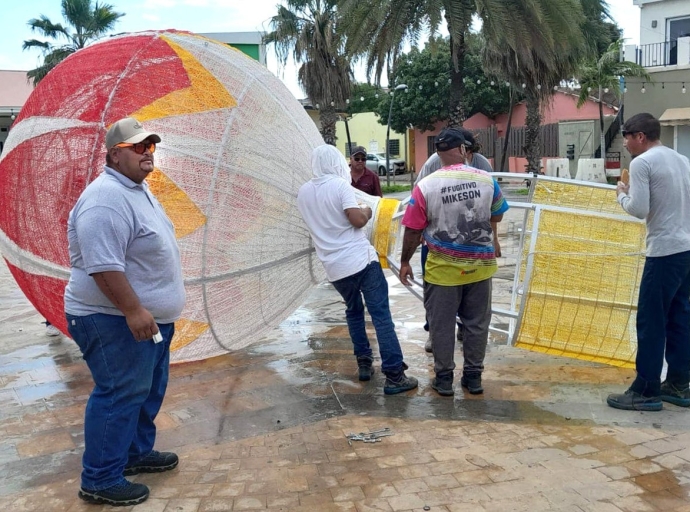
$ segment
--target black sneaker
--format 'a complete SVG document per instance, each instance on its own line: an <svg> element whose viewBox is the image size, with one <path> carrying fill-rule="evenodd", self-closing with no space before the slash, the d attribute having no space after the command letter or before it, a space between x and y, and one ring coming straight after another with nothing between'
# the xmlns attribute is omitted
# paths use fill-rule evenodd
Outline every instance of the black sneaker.
<svg viewBox="0 0 690 512"><path fill-rule="evenodd" d="M625 410L650 411L660 411L663 407L662 401L660 397L647 397L629 389L622 394L610 394L607 399L607 404L611 407L618 409Z"/></svg>
<svg viewBox="0 0 690 512"><path fill-rule="evenodd" d="M454 394L453 383L452 379L441 379L436 377L431 380L431 387L436 391L442 396L453 396Z"/></svg>
<svg viewBox="0 0 690 512"><path fill-rule="evenodd" d="M681 407L690 407L690 388L687 384L683 387L665 381L661 384L660 397L661 400Z"/></svg>
<svg viewBox="0 0 690 512"><path fill-rule="evenodd" d="M373 362L373 358L369 356L357 356L357 360L358 368L359 376L358 374L359 381L369 381L374 371L372 364Z"/></svg>
<svg viewBox="0 0 690 512"><path fill-rule="evenodd" d="M406 376L403 370L398 376L387 376L384 386L384 394L391 395L408 391L418 387L418 382L416 378Z"/></svg>
<svg viewBox="0 0 690 512"><path fill-rule="evenodd" d="M139 483L133 483L123 479L123 482L99 491L92 491L81 488L78 493L79 498L91 504L106 504L114 506L131 506L139 504L145 501L149 496L149 490L147 486Z"/></svg>
<svg viewBox="0 0 690 512"><path fill-rule="evenodd" d="M483 390L481 378L481 374L476 375L472 374L463 374L461 381L461 386L467 388L470 394L482 394Z"/></svg>
<svg viewBox="0 0 690 512"><path fill-rule="evenodd" d="M177 455L175 453L167 452L160 452L153 450L151 453L133 465L125 467L124 472L124 476L129 476L141 473L155 473L162 472L174 469L178 464L179 460Z"/></svg>

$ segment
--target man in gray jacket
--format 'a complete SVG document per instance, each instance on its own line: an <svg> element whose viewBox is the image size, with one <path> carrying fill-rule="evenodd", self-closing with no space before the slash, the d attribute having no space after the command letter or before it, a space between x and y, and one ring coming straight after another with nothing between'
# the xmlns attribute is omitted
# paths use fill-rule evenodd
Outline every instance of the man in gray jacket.
<svg viewBox="0 0 690 512"><path fill-rule="evenodd" d="M646 221L647 230L646 247L646 260L640 286L636 321L638 344L636 363L637 376L626 393L609 395L607 402L610 407L627 410L658 411L662 409L662 400L685 408L690 405L690 163L686 157L660 143L660 122L650 114L644 113L633 116L625 123L622 132L627 149L634 158L630 166L630 184L618 183L618 202L627 213ZM661 383L664 354L668 365L666 380Z"/></svg>

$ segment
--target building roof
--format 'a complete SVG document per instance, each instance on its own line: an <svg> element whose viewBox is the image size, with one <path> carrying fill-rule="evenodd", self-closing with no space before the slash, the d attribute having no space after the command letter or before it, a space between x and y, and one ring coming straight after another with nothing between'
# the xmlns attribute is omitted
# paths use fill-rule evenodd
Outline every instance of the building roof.
<svg viewBox="0 0 690 512"><path fill-rule="evenodd" d="M27 71L0 70L0 108L13 108L20 109L24 104L33 90L33 87L27 79Z"/></svg>

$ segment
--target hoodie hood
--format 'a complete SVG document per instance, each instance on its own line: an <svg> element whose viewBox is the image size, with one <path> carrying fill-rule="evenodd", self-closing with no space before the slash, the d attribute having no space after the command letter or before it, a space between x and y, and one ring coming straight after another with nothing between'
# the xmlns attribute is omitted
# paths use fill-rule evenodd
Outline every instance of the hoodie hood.
<svg viewBox="0 0 690 512"><path fill-rule="evenodd" d="M334 146L324 144L315 148L312 153L312 163L313 181L320 182L324 182L333 179L345 179L348 183L351 181L350 170L344 157Z"/></svg>

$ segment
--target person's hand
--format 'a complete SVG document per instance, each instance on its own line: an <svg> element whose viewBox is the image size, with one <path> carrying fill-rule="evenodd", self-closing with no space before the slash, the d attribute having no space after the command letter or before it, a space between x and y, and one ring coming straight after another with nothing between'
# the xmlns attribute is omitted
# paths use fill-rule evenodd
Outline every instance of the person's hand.
<svg viewBox="0 0 690 512"><path fill-rule="evenodd" d="M495 235L494 237L493 244L496 258L497 257L501 257L502 255L501 251L501 247L497 237Z"/></svg>
<svg viewBox="0 0 690 512"><path fill-rule="evenodd" d="M410 286L413 284L407 279L414 279L413 271L408 261L407 263L401 263L399 275L399 278L402 284L406 286Z"/></svg>
<svg viewBox="0 0 690 512"><path fill-rule="evenodd" d="M127 324L137 342L151 339L159 330L154 318L150 312L143 307L139 307L139 308L128 314L125 317Z"/></svg>
<svg viewBox="0 0 690 512"><path fill-rule="evenodd" d="M629 185L626 184L622 181L618 181L617 184L617 194L618 196L621 192L627 195L629 191Z"/></svg>
<svg viewBox="0 0 690 512"><path fill-rule="evenodd" d="M368 206L365 206L361 207L361 208L363 212L364 212L368 219L371 219L372 217L372 211L370 207Z"/></svg>

